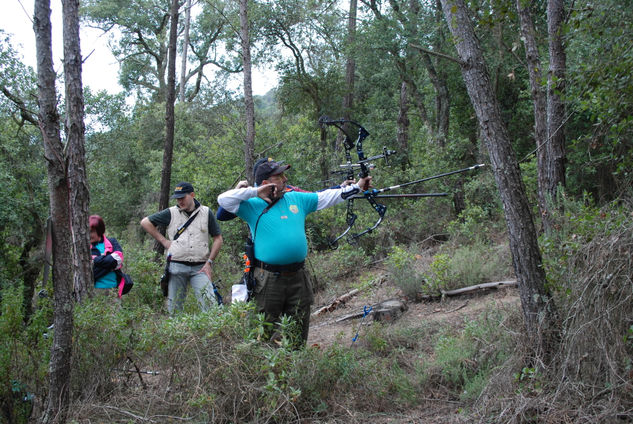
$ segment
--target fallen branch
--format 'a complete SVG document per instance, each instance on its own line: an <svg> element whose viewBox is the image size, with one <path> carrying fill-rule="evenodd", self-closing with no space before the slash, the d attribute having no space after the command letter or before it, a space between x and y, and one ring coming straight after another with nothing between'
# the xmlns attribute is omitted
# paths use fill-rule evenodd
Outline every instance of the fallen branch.
<svg viewBox="0 0 633 424"><path fill-rule="evenodd" d="M361 318L364 314L364 312L362 311L360 312L354 313L346 315L342 317L340 317L333 321L334 323L338 323L344 321L352 319Z"/></svg>
<svg viewBox="0 0 633 424"><path fill-rule="evenodd" d="M361 291L358 289L354 289L349 292L337 298L332 302L328 305L322 307L317 310L311 314L312 318L318 316L326 312L330 312L332 311L342 304L346 303L346 302Z"/></svg>
<svg viewBox="0 0 633 424"><path fill-rule="evenodd" d="M501 287L514 286L518 285L516 280L507 280L496 282L484 283L476 285L448 291L441 291L442 296L456 296L477 291L483 290L496 289Z"/></svg>
<svg viewBox="0 0 633 424"><path fill-rule="evenodd" d="M446 313L452 313L457 311L467 306L468 305L468 301L466 301L466 302L459 306L451 310L444 312ZM437 310L433 312L443 312L442 310Z"/></svg>

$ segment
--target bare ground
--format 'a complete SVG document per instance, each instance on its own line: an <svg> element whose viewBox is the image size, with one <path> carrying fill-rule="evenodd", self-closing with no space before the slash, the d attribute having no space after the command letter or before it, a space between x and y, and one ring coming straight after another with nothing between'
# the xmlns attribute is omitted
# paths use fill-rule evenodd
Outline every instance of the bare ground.
<svg viewBox="0 0 633 424"><path fill-rule="evenodd" d="M308 345L325 348L339 343L361 349L364 348L364 337L369 329L375 322L372 314L362 317L365 307L373 306L388 299L399 299L405 301L408 308L401 317L387 324L406 329L413 329L431 324L436 327L462 328L469 320L477 319L488 308L511 310L521 307L517 288L510 286L432 301L414 302L407 301L399 290L387 283L383 282L365 289L334 310L312 317ZM421 394L417 406L403 412L391 411L380 414L365 415L362 411L351 411L348 419L343 419L338 422L354 423L369 422L380 424L393 423L460 424L471 422L462 412L464 404L451 398L439 387L437 391ZM346 292L334 294L317 293L313 311L330 303ZM419 346L432 346L432 341L420 341ZM361 316L340 321L342 317ZM418 347L418 352L410 352L413 356L421 354ZM423 349L428 354L432 354L432 349ZM353 342L355 335L358 339Z"/></svg>
<svg viewBox="0 0 633 424"><path fill-rule="evenodd" d="M311 323L308 344L328 347L335 343L347 343L351 344L357 332L359 340L368 327L374 322L372 313L364 318L360 317L337 322L341 318L356 314L363 314L364 308L372 306L389 299L397 299L404 300L408 308L401 317L392 323L404 327L417 327L429 322L442 323L452 326L458 326L470 319L475 319L487 308L520 308L520 301L517 288L511 287L505 287L474 294L446 298L441 300L434 301L412 302L407 300L398 289L383 283L375 287L365 289L332 311L324 313L311 319ZM331 303L335 297L321 293L316 296L314 310Z"/></svg>

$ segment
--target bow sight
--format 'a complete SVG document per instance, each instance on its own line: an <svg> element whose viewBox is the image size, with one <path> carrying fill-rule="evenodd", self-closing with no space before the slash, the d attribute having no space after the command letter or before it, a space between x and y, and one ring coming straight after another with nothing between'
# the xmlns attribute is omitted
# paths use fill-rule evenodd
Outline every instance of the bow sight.
<svg viewBox="0 0 633 424"><path fill-rule="evenodd" d="M418 193L396 194L379 194L384 192L419 183L433 179L477 169L485 165L479 164L467 168L436 175L397 185L379 189L369 189L360 194L356 191L349 192L342 195L348 202L347 206L346 219L348 227L343 233L330 242L330 246L335 249L338 247L338 240L347 235L347 239L350 244L354 244L358 238L365 234L370 233L380 225L387 211L387 206L377 202L376 198L437 197L448 196L448 193ZM328 125L338 128L344 136L344 143L346 164L340 165L341 170L332 173L345 173L348 180L353 180L355 176L355 171L359 170L358 178L366 178L374 167L370 162L379 159L384 159L386 163L389 157L397 152L383 147L383 153L369 157L365 156L362 143L369 136L369 132L357 122L344 119L332 120L323 115L318 122L321 127ZM348 234L352 228L357 218L353 210L353 200L362 198L366 199L378 214L379 218L373 225L358 233ZM354 143L347 130L350 124L358 128L358 135ZM355 148L359 160L352 163L351 151Z"/></svg>

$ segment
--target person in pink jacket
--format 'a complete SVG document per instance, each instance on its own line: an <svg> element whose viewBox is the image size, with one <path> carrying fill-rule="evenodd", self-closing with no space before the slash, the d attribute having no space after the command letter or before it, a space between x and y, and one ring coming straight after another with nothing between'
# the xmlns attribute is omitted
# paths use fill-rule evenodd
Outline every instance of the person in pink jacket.
<svg viewBox="0 0 633 424"><path fill-rule="evenodd" d="M124 257L121 246L115 238L105 236L105 223L102 217L98 215L93 215L89 217L90 234L91 252L93 264L94 287L97 289L112 289L118 287L121 280L121 275L120 270L123 264Z"/></svg>

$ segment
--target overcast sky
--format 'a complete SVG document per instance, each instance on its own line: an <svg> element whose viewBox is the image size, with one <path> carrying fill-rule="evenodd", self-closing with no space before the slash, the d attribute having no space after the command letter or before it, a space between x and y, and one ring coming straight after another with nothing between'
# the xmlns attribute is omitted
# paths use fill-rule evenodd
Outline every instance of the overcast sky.
<svg viewBox="0 0 633 424"><path fill-rule="evenodd" d="M84 62L82 71L83 85L88 86L94 91L105 90L112 94L119 93L122 89L118 84L118 63L107 46L107 40L100 30L83 27L79 30L82 55ZM33 0L2 0L2 13L0 13L0 28L12 36L13 47L22 54L23 62L35 69L36 64L35 41L32 22ZM61 0L51 0L53 36L53 53L56 72L61 70L61 59L63 54L62 37ZM275 85L276 81L275 73L269 70L253 70L253 90L255 95L263 95ZM236 87L241 84L242 78L241 73L235 80Z"/></svg>

